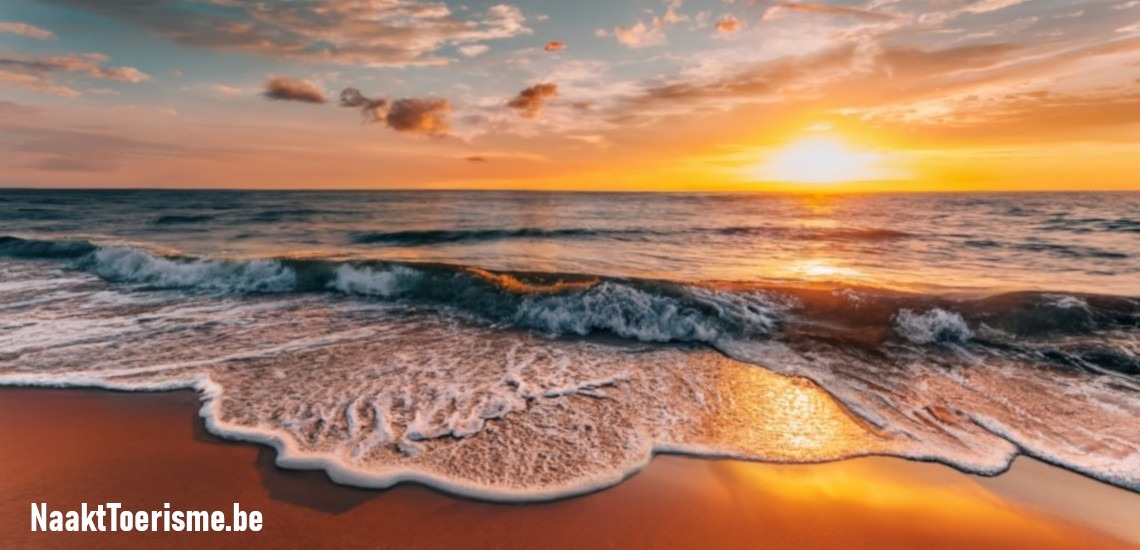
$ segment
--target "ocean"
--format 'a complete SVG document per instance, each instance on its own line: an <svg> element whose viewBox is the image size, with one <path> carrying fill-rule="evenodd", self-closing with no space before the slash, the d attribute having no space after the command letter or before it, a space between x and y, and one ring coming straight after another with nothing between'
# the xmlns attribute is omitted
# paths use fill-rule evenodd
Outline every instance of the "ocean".
<svg viewBox="0 0 1140 550"><path fill-rule="evenodd" d="M476 498L518 501L567 497L619 483L660 452L784 462L818 462L871 454L939 462L979 475L1001 473L1019 453L1140 492L1140 193L913 194L909 195L640 194L384 191L360 192L0 190L0 385L81 386L136 391L198 389L208 429L223 437L272 444L282 467L324 469L336 482L378 488L412 480Z"/></svg>

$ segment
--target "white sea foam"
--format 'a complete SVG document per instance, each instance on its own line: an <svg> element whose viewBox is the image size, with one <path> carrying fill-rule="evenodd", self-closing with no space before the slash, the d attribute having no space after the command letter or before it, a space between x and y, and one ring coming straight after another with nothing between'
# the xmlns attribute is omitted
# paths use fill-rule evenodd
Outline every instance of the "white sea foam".
<svg viewBox="0 0 1140 550"><path fill-rule="evenodd" d="M422 276L420 272L412 268L403 266L394 266L386 268L361 267L345 264L337 267L334 278L329 284L330 288L348 294L383 297L388 298L399 296L414 286Z"/></svg>
<svg viewBox="0 0 1140 550"><path fill-rule="evenodd" d="M296 274L280 262L272 259L235 262L212 260L180 260L163 257L138 248L126 247L106 247L95 250L90 261L90 271L101 277L110 281L136 283L167 288L195 288L231 292L286 292L294 289L296 285Z"/></svg>
<svg viewBox="0 0 1140 550"><path fill-rule="evenodd" d="M921 313L917 313L909 309L901 309L894 319L896 332L905 339L915 344L958 343L967 341L974 335L961 314L936 308Z"/></svg>
<svg viewBox="0 0 1140 550"><path fill-rule="evenodd" d="M712 342L723 336L744 330L759 334L770 331L776 323L778 306L764 295L722 292L693 288L685 303L673 296L652 293L616 282L603 282L583 292L569 295L533 295L523 301L512 319L515 324L557 334L587 334L597 331L608 331L623 337L649 342L687 341Z"/></svg>
<svg viewBox="0 0 1140 550"><path fill-rule="evenodd" d="M1049 298L1052 306L1064 309L1077 309L1088 310L1089 306L1087 302L1081 298L1069 295L1062 295L1050 294L1043 297Z"/></svg>
<svg viewBox="0 0 1140 550"><path fill-rule="evenodd" d="M486 500L539 500L586 492L619 482L660 451L800 463L879 453L942 462L970 471L998 474L1021 451L1127 487L1140 488L1140 442L1131 422L1140 412L1140 398L1119 390L1124 378L1101 382L1070 374L1045 376L1012 358L970 346L961 316L941 310L897 314L895 331L913 330L921 343L952 342L972 355L888 341L880 354L862 354L838 342L804 339L773 340L784 307L767 295L696 290L679 302L616 282L573 293L506 296L529 313L546 312L514 324L568 332L606 330L634 341L615 346L590 339L558 339L500 324L472 323L439 311L409 311L380 300L351 300L318 294L222 295L168 291L150 292L140 301L132 288L112 287L42 266L19 276L60 279L36 292L68 293L64 305L25 304L9 311L0 337L0 385L91 386L135 391L190 387L202 392L207 428L221 436L273 445L281 467L325 469L336 482L377 488L411 480ZM345 292L392 297L403 294L401 277L420 285L416 272L392 275L368 267L344 276ZM667 338L705 339L733 360L705 347L643 345ZM0 292L0 306L25 300L25 287L18 284ZM569 321L576 313L589 319L584 325ZM741 333L739 326L770 330Z"/></svg>

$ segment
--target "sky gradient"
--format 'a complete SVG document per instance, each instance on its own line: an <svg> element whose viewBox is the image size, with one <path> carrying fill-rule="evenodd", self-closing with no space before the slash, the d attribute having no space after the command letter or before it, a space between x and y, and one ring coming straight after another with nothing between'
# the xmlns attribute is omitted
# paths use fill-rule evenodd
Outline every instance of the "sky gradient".
<svg viewBox="0 0 1140 550"><path fill-rule="evenodd" d="M39 0L6 0L0 8L0 187L460 188L658 190L965 190L1140 189L1140 0L1081 2L1046 0L878 0L821 4L739 0L444 2L413 0Z"/></svg>

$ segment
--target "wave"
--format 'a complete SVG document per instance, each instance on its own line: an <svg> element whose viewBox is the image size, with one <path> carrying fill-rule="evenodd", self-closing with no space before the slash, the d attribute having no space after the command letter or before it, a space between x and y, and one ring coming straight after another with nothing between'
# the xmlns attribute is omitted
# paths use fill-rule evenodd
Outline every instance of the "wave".
<svg viewBox="0 0 1140 550"><path fill-rule="evenodd" d="M1130 257L1126 254L1094 247L1035 242L1025 243L1005 243L987 239L975 240L965 240L964 245L973 248L995 248L1019 251L1044 253L1072 258L1124 259Z"/></svg>
<svg viewBox="0 0 1140 550"><path fill-rule="evenodd" d="M100 246L83 240L39 240L0 236L0 256L30 259L70 260L70 266L114 283L136 285L142 289L169 289L236 294L259 293L329 293L396 302L404 305L445 310L483 321L556 335L610 334L637 341L714 343L729 338L748 339L785 331L812 338L844 338L873 346L891 341L902 344L939 346L971 342L982 345L1007 345L1016 340L1087 334L1097 331L1140 328L1140 300L1121 296L1043 292L1017 292L970 298L897 292L867 287L800 287L790 284L694 282L608 277L568 273L495 272L470 266L405 262L278 258L231 260L167 255L129 246ZM1133 370L1135 362L1080 349L1080 361L1071 352L1053 359L1069 365L1093 363L1111 370Z"/></svg>
<svg viewBox="0 0 1140 550"><path fill-rule="evenodd" d="M15 258L38 259L75 259L94 252L98 247L88 241L82 240L46 240L26 239L10 236L0 236L0 256Z"/></svg>
<svg viewBox="0 0 1140 550"><path fill-rule="evenodd" d="M1140 409L1138 339L1140 301L1131 297L1050 292L1020 292L978 296L908 293L865 287L651 280L576 273L505 272L460 265L308 258L225 259L164 254L143 248L70 240L40 240L0 237L0 256L44 262L55 278L61 266L90 274L117 285L112 297L87 277L60 277L66 299L82 296L80 315L59 324L54 306L0 338L0 384L87 385L143 390L193 386L204 393L211 432L275 445L281 466L323 468L338 482L378 488L411 479L481 498L516 500L564 496L616 483L660 451L801 462L875 453L937 461L971 472L1000 473L1017 454L1029 454L1132 490L1140 490L1136 434L1129 422ZM40 288L45 269L23 260L1 266L18 276L7 288ZM91 352L75 356L77 341Z"/></svg>
<svg viewBox="0 0 1140 550"><path fill-rule="evenodd" d="M281 209L265 210L254 213L248 217L248 221L255 223L266 223L284 221L300 221L307 220L314 216L325 214L349 215L349 212L307 208L296 208L292 209Z"/></svg>
<svg viewBox="0 0 1140 550"><path fill-rule="evenodd" d="M355 232L349 235L349 241L354 244L380 244L390 246L427 246L443 244L521 239L541 239L545 240L578 239L643 240L697 235L734 237L739 236L768 236L804 240L872 241L901 239L912 237L910 233L884 229L810 229L763 226L733 226L717 228L688 228L675 230L643 228L612 229L570 228L548 229L530 227L510 229L430 230L379 231Z"/></svg>
<svg viewBox="0 0 1140 550"><path fill-rule="evenodd" d="M166 225L191 224L212 221L216 217L209 215L164 215L152 221L152 225Z"/></svg>
<svg viewBox="0 0 1140 550"><path fill-rule="evenodd" d="M1081 218L1077 219L1063 218L1055 218L1041 225L1044 229L1056 231L1067 231L1077 233L1086 233L1101 232L1140 233L1140 220L1124 218Z"/></svg>
<svg viewBox="0 0 1140 550"><path fill-rule="evenodd" d="M884 229L830 228L786 228L766 226L742 226L721 228L709 230L723 235L771 235L789 239L808 240L861 241L883 241L912 238L914 234L903 231Z"/></svg>
<svg viewBox="0 0 1140 550"><path fill-rule="evenodd" d="M516 229L451 230L414 230L390 232L359 232L350 234L350 241L355 244L383 244L391 246L422 246L473 241L487 241L517 239L610 238L633 237L641 237L658 233L653 231L632 229L626 230L569 228L565 229L520 228Z"/></svg>
<svg viewBox="0 0 1140 550"><path fill-rule="evenodd" d="M895 330L904 338L912 343L921 344L966 342L974 335L961 314L935 308L922 313L918 313L909 309L901 309L895 318Z"/></svg>

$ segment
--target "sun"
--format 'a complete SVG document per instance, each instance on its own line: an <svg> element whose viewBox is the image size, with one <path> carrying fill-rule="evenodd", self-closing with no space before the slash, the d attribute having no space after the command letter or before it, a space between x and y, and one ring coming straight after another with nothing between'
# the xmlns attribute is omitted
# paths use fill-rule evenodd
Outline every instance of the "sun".
<svg viewBox="0 0 1140 550"><path fill-rule="evenodd" d="M764 180L797 183L831 183L874 180L881 175L877 165L881 159L880 154L855 150L837 138L829 137L810 137L798 140L775 152L763 162L756 166L756 175Z"/></svg>

